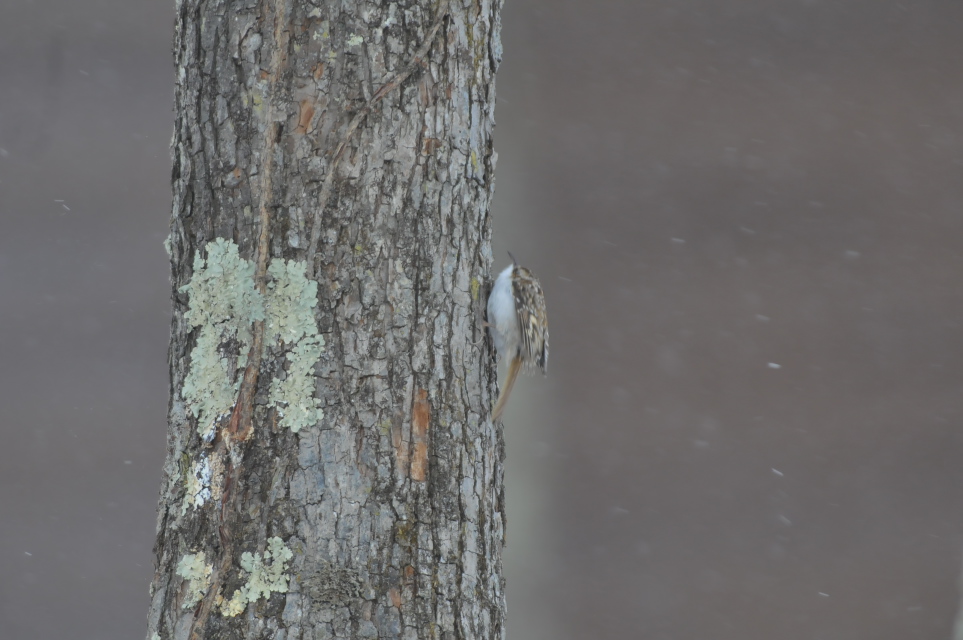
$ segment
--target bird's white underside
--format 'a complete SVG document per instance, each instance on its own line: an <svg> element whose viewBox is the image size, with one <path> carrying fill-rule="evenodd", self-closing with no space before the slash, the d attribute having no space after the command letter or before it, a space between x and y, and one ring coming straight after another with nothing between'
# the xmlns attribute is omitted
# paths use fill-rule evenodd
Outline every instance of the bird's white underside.
<svg viewBox="0 0 963 640"><path fill-rule="evenodd" d="M502 360L510 359L516 355L521 341L520 331L516 313L512 282L513 264L509 266L501 272L494 283L487 305L488 321L491 326L493 339L497 352Z"/></svg>

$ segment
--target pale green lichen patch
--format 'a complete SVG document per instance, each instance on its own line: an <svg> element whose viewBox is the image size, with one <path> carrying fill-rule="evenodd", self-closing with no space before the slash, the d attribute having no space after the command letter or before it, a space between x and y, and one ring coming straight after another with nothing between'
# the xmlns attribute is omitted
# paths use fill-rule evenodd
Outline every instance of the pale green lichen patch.
<svg viewBox="0 0 963 640"><path fill-rule="evenodd" d="M319 401L315 396L314 366L320 359L324 344L323 336L319 334L314 312L317 302L318 282L306 277L306 262L276 260L271 263L268 271L271 281L268 290L267 315L267 335L277 341L287 349L288 366L283 380L278 377L271 382L270 401L276 408L281 418L281 424L296 432L321 421L323 414Z"/></svg>
<svg viewBox="0 0 963 640"><path fill-rule="evenodd" d="M356 34L352 34L346 41L347 46L357 46L361 45L364 41L361 35Z"/></svg>
<svg viewBox="0 0 963 640"><path fill-rule="evenodd" d="M274 592L287 593L290 576L286 572L287 564L293 556L293 552L285 546L283 540L278 537L273 537L268 540L268 548L262 554L246 552L242 554L240 562L242 568L250 574L246 583L236 591L230 600L220 602L220 606L224 616L233 617L243 612L247 605L263 597L267 598Z"/></svg>
<svg viewBox="0 0 963 640"><path fill-rule="evenodd" d="M186 609L192 608L198 604L210 585L210 579L212 571L212 565L206 563L206 554L202 551L195 554L187 554L181 559L176 568L176 574L188 581L188 588L181 606Z"/></svg>
<svg viewBox="0 0 963 640"><path fill-rule="evenodd" d="M296 343L288 355L288 364L287 377L283 380L275 379L272 383L270 400L276 407L281 418L280 423L297 433L301 428L319 423L323 417L323 412L318 401L314 396L315 388L313 366L318 361L323 350L323 338L318 336L314 338L306 338Z"/></svg>
<svg viewBox="0 0 963 640"><path fill-rule="evenodd" d="M265 316L263 302L254 285L254 263L240 258L237 245L218 237L207 245L207 258L195 255L193 278L179 290L189 295L190 306L184 317L192 326L200 328L196 345L191 354L191 365L183 386L182 395L190 411L198 420L198 431L203 438L212 434L216 417L229 411L234 403L240 381L235 372L245 365L251 338L251 324ZM223 346L231 342L238 342L237 365L233 368Z"/></svg>
<svg viewBox="0 0 963 640"><path fill-rule="evenodd" d="M314 312L317 302L317 282L306 277L306 262L273 260L268 267L269 284L266 295L262 297L255 287L253 261L242 259L235 244L220 237L208 244L206 260L199 255L195 258L193 278L180 290L189 294L189 308L184 317L191 325L200 329L182 394L190 411L198 420L198 433L206 439L212 436L216 420L229 412L235 401L240 383L239 372L245 365L252 338L251 325L258 320L266 321L265 349L280 346L286 353L288 364L283 379L272 380L270 402L278 411L283 425L295 431L319 423L323 414L315 394L314 366L319 361L324 345L323 337L319 334ZM189 492L189 499L197 494Z"/></svg>

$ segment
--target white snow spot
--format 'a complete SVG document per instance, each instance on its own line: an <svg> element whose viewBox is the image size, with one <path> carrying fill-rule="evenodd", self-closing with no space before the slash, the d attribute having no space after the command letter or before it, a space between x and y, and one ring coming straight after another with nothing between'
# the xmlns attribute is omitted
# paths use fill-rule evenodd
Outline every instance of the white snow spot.
<svg viewBox="0 0 963 640"><path fill-rule="evenodd" d="M200 508L210 499L212 494L210 486L212 474L211 465L207 456L203 457L194 463L190 474L186 477L186 491L184 500L181 511L181 515L186 514L189 507Z"/></svg>

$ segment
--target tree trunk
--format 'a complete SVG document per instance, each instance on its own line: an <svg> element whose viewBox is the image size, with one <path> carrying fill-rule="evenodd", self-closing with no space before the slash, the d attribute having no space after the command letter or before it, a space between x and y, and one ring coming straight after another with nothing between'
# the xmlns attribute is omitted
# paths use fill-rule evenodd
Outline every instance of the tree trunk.
<svg viewBox="0 0 963 640"><path fill-rule="evenodd" d="M505 608L501 560L504 534L503 439L489 416L496 385L492 360L479 319L491 266L489 207L495 158L492 146L495 71L500 58L498 0L465 3L256 0L182 0L178 3L174 52L177 66L171 251L174 306L170 358L169 445L161 494L148 638L504 638Z"/></svg>

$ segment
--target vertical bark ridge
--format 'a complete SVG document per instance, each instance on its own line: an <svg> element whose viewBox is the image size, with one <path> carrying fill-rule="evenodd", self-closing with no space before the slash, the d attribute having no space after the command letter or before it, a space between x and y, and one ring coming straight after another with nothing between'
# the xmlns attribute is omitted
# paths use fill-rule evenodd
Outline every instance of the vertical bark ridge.
<svg viewBox="0 0 963 640"><path fill-rule="evenodd" d="M224 477L218 526L220 559L213 565L210 585L195 612L190 633L191 640L201 640L207 636L209 620L217 598L221 593L225 576L236 560L234 540L235 511L244 469L240 463L244 459L242 447L253 432L254 399L261 363L265 329L265 320L254 321L252 330L253 338L231 419L222 439L216 443L227 467ZM257 231L255 285L262 297L267 292L267 272L270 249L270 227L274 193L272 181L277 142L280 126L275 116L278 88L287 54L288 42L286 29L287 3L283 0L275 0L273 6L274 42L270 58L267 116L262 139L261 163L259 173L259 227ZM263 536L260 536L258 548L263 552Z"/></svg>

